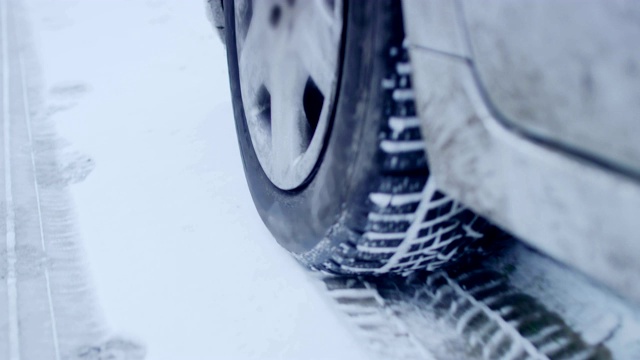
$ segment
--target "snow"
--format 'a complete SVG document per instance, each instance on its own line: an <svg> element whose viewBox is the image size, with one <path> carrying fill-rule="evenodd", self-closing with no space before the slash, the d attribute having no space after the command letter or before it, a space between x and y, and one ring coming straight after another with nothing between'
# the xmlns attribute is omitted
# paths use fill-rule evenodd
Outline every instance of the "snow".
<svg viewBox="0 0 640 360"><path fill-rule="evenodd" d="M233 122L224 49L206 18L202 1L155 0L27 0L26 7L41 68L44 97L44 105L68 146L65 152L75 164L82 158L88 165L71 188L91 272L104 314L114 332L145 344L148 359L362 359L367 358L307 274L271 237L256 213L245 182Z"/></svg>

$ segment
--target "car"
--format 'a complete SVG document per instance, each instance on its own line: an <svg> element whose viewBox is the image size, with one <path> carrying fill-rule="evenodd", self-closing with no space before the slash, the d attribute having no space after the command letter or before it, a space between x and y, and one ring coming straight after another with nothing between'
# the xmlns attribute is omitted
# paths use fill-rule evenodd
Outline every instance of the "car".
<svg viewBox="0 0 640 360"><path fill-rule="evenodd" d="M630 2L540 0L526 3L494 0L486 2L414 0L394 1L210 0L208 11L226 46L237 133L247 181L258 212L278 242L309 267L330 273L369 275L411 272L418 269L434 270L460 258L478 243L491 242L503 229L543 252L594 277L631 299L640 300L640 287L633 285L640 270L640 244L635 234L640 211L640 50L640 3Z"/></svg>

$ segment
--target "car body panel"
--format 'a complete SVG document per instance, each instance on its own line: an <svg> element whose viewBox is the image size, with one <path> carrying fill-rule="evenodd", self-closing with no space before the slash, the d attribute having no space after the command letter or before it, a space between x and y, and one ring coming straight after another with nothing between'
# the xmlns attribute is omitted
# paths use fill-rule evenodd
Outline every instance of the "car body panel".
<svg viewBox="0 0 640 360"><path fill-rule="evenodd" d="M491 0L482 2L465 1L461 7L467 27L473 60L480 82L500 119L519 130L555 145L559 145L570 151L594 158L624 172L640 176L640 76L640 1L562 1L546 0L523 2Z"/></svg>
<svg viewBox="0 0 640 360"><path fill-rule="evenodd" d="M414 0L404 0L403 5L414 75L414 84L431 171L441 188L475 210L539 249L603 282L629 298L640 302L640 289L635 285L636 275L640 273L640 243L636 237L637 215L640 209L640 185L637 180L554 146L531 138L498 119L479 83L474 61L463 46L430 43L425 33L430 30L423 20L427 15L420 12L427 8L449 7L451 2L426 1L427 5ZM462 11L456 11L457 17L447 26L459 26L463 21L460 17ZM459 38L453 41L466 41ZM462 51L450 51L457 48Z"/></svg>
<svg viewBox="0 0 640 360"><path fill-rule="evenodd" d="M415 30L408 34L412 46L417 47L421 47L440 52L466 57L470 57L470 50L465 39L463 31L465 27L458 21L462 18L458 15L458 7L454 1L434 1L412 0L403 0L403 8L405 12L404 19L406 31ZM406 13L411 10L411 14Z"/></svg>

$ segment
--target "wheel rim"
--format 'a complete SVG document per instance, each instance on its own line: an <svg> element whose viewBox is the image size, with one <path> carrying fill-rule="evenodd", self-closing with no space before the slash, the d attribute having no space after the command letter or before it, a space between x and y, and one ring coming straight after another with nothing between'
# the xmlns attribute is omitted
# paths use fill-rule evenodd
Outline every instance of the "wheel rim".
<svg viewBox="0 0 640 360"><path fill-rule="evenodd" d="M338 61L343 23L341 0L240 0L235 5L236 33L236 46L238 54L241 94L246 120L255 152L266 175L274 185L284 190L292 190L303 184L312 173L320 157L329 126L329 119L338 76Z"/></svg>

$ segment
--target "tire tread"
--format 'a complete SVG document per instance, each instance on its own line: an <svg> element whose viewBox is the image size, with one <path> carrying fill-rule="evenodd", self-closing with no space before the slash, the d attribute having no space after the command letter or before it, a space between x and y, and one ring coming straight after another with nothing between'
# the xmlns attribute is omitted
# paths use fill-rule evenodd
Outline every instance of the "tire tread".
<svg viewBox="0 0 640 360"><path fill-rule="evenodd" d="M326 239L309 252L296 255L299 260L312 268L331 274L349 274L372 275L390 272L406 275L416 270L425 269L432 271L461 257L468 246L483 237L483 232L489 225L486 221L437 189L429 172L413 93L408 45L402 26L402 15L399 8L392 25L385 57L386 74L382 79L384 121L379 130L377 155L378 178L367 202L366 224L359 230L339 222L328 233Z"/></svg>

